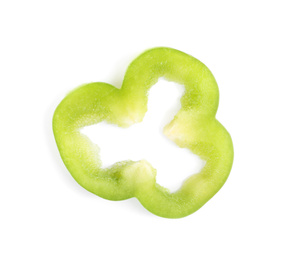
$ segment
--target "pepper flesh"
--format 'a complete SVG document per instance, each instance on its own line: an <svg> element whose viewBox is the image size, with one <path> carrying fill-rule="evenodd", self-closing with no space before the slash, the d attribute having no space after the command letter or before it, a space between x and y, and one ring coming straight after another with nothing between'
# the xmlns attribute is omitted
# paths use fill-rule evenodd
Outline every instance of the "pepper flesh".
<svg viewBox="0 0 296 260"><path fill-rule="evenodd" d="M142 54L131 63L126 72L121 88L118 89L109 84L100 82L87 84L77 88L67 95L57 107L53 119L53 131L60 154L67 168L77 182L87 190L103 198L111 200L121 200L136 197L147 210L159 216L169 218L178 218L187 216L200 208L211 198L215 195L225 182L230 172L233 161L233 147L231 137L224 127L215 119L219 98L218 86L211 72L203 63L191 56L180 51L170 48L161 47L148 50ZM108 168L102 168L99 156L99 148L80 132L80 128L103 121L123 127L127 127L135 123L141 122L147 110L148 91L161 77L185 86L185 92L181 99L181 108L172 121L165 126L164 133L180 147L187 148L204 160L206 164L200 173L194 174L185 181L179 190L173 193L156 183L156 170L145 160L136 162L132 161L119 162Z"/></svg>

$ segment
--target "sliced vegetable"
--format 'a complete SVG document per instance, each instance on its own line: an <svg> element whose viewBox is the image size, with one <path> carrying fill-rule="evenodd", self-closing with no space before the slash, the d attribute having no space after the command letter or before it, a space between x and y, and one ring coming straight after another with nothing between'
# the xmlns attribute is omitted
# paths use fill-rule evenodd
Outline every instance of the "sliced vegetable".
<svg viewBox="0 0 296 260"><path fill-rule="evenodd" d="M109 84L98 82L84 85L74 90L65 97L56 109L53 119L53 130L57 145L63 160L70 173L80 185L89 191L103 198L111 200L121 200L136 197L147 210L159 216L169 218L178 218L186 216L196 211L218 192L225 182L231 170L233 159L233 147L231 137L225 129L215 118L219 99L218 86L210 70L202 63L193 57L175 49L167 48L154 48L143 53L129 65L120 90ZM181 100L181 108L170 123L165 126L164 133L180 147L185 147L207 162L201 172L193 175L187 179L179 190L173 193L156 183L156 170L145 160L135 162L131 161L118 162L109 168L102 168L99 153L99 148L84 135L80 133L80 128L103 121L123 127L128 127L133 124L141 122L147 110L148 90L157 82L160 77L176 82L185 86L185 92Z"/></svg>

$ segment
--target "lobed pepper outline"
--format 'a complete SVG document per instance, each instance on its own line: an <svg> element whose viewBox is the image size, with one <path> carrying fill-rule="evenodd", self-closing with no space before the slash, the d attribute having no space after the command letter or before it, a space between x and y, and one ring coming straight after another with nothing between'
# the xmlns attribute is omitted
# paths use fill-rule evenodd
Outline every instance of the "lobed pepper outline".
<svg viewBox="0 0 296 260"><path fill-rule="evenodd" d="M228 177L233 163L233 146L231 138L228 132L215 118L218 106L219 97L218 86L211 72L203 63L191 56L175 49L164 47L158 47L146 51L133 61L127 70L120 90L109 84L101 82L86 84L70 92L61 102L56 109L53 118L53 132L63 162L75 180L83 187L89 191L103 198L111 200L124 200L135 196L146 209L158 216L169 218L178 218L187 216L202 207L208 200L214 196L223 185ZM120 162L107 169L102 169L99 157L99 148L79 131L82 127L104 121L123 127L127 127L134 123L141 122L147 109L147 95L151 86L155 84L160 77L176 82L185 86L185 92L181 100L181 108L171 122L164 129L165 134L179 146L188 148L207 162L201 172L193 175L187 179L179 190L173 193L156 183L156 170L145 160L136 162L130 161Z"/></svg>

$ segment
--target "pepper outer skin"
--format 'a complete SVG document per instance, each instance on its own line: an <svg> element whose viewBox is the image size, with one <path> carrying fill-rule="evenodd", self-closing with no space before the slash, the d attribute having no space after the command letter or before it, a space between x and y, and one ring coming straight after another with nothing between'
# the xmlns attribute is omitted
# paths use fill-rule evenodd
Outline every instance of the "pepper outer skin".
<svg viewBox="0 0 296 260"><path fill-rule="evenodd" d="M63 162L75 180L83 187L89 191L103 198L110 200L123 200L136 197L145 208L156 215L167 218L181 218L193 213L200 208L218 192L228 178L233 162L233 146L231 138L227 131L215 117L218 108L219 96L218 86L214 77L210 71L202 62L191 56L175 49L164 47L158 47L146 51L136 58L129 66L120 89L106 83L100 82L86 84L75 89L64 98L56 109L53 118L53 132ZM128 127L133 124L141 122L147 110L148 91L161 77L185 86L185 92L181 99L181 108L177 113L172 121L164 127L164 134L182 148L187 148L206 162L204 168L199 172L186 179L180 189L173 193L156 183L156 171L147 160L135 161L125 161L119 162L108 168L102 168L99 153L99 147L94 144L84 135L79 130L86 126L96 124L103 121L123 127Z"/></svg>

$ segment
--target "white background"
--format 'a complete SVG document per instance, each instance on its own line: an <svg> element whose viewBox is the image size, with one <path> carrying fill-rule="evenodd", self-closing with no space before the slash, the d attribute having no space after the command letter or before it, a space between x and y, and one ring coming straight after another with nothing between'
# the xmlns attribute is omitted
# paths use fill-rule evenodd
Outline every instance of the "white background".
<svg viewBox="0 0 296 260"><path fill-rule="evenodd" d="M0 193L1 206L0 223L0 259L227 259L296 259L296 208L296 172L295 168L296 144L295 134L296 54L296 30L295 1L118 1L4 1L0 5L1 48L0 53L1 168ZM155 46L172 47L188 53L205 63L214 74L220 88L220 103L217 117L232 135L235 151L234 165L228 180L221 190L203 207L195 213L182 219L164 219L147 212L135 199L119 202L106 201L88 192L79 186L64 167L55 144L51 128L51 122L54 109L65 95L75 87L87 82L102 81L120 86L126 67L142 51Z"/></svg>

